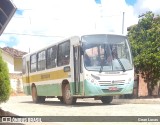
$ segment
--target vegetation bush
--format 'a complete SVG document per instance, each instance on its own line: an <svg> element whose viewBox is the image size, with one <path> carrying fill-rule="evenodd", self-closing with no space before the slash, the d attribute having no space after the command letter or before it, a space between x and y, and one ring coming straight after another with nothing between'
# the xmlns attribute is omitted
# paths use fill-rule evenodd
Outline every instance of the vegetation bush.
<svg viewBox="0 0 160 125"><path fill-rule="evenodd" d="M8 68L6 62L4 62L2 58L1 53L0 54L0 103L5 102L9 99L11 88L10 84L9 73Z"/></svg>
<svg viewBox="0 0 160 125"><path fill-rule="evenodd" d="M150 11L140 16L141 17L138 22L138 24L131 27L129 32L128 33L129 38L133 52L135 69L138 74L141 74L147 84L148 94L150 96L151 96L154 89L160 79L160 15L156 15Z"/></svg>

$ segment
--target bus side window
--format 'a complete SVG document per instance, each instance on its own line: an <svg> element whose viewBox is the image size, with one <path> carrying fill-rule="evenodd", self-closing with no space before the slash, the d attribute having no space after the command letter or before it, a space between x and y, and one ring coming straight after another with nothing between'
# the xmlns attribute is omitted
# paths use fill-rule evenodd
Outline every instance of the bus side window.
<svg viewBox="0 0 160 125"><path fill-rule="evenodd" d="M70 56L70 41L68 40L58 45L58 50L57 61L57 65L60 66L66 65L69 64Z"/></svg>
<svg viewBox="0 0 160 125"><path fill-rule="evenodd" d="M37 56L38 64L37 66L39 67L37 67L38 71L43 70L46 68L46 54L45 53L46 51L45 50L40 52L39 52Z"/></svg>
<svg viewBox="0 0 160 125"><path fill-rule="evenodd" d="M65 55L63 61L63 65L65 65L69 64L69 55Z"/></svg>
<svg viewBox="0 0 160 125"><path fill-rule="evenodd" d="M36 54L33 54L32 56L31 54L30 61L31 59L30 64L30 72L36 72L37 65L37 61Z"/></svg>
<svg viewBox="0 0 160 125"><path fill-rule="evenodd" d="M57 53L57 46L53 46L53 47L47 49L46 60L46 67L47 69L56 67L56 63Z"/></svg>

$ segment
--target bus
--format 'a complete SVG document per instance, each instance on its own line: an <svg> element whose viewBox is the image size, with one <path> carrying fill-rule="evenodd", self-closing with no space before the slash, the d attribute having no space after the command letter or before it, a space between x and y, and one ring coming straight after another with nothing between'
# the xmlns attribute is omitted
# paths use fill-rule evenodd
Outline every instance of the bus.
<svg viewBox="0 0 160 125"><path fill-rule="evenodd" d="M33 102L38 103L44 103L46 98L57 98L63 103L70 105L75 104L78 98L92 98L101 100L103 104L108 104L113 101L113 97L117 95L132 94L134 85L134 69L132 57L130 44L126 36L122 35L112 34L87 34L89 35L78 36L74 36L43 48L37 51L28 54L23 56L23 62L22 77L24 93L27 95L31 95Z"/></svg>

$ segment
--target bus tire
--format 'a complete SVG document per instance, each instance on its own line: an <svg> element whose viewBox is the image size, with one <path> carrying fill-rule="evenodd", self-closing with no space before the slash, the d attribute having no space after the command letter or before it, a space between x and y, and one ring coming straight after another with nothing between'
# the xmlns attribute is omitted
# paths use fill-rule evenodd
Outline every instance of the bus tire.
<svg viewBox="0 0 160 125"><path fill-rule="evenodd" d="M63 102L64 104L63 98L64 97L58 97L58 98L62 104Z"/></svg>
<svg viewBox="0 0 160 125"><path fill-rule="evenodd" d="M37 95L37 91L36 86L32 86L32 99L34 103L44 103L45 101L45 97L41 96L39 96Z"/></svg>
<svg viewBox="0 0 160 125"><path fill-rule="evenodd" d="M38 103L45 103L45 98L47 97L42 96L38 96L39 100L38 99Z"/></svg>
<svg viewBox="0 0 160 125"><path fill-rule="evenodd" d="M65 84L63 88L63 102L68 105L72 105L76 103L77 98L76 98L72 96L71 95L70 87L69 84Z"/></svg>
<svg viewBox="0 0 160 125"><path fill-rule="evenodd" d="M113 96L104 96L100 98L102 99L100 100L104 103L102 104L108 104L112 102L113 98Z"/></svg>

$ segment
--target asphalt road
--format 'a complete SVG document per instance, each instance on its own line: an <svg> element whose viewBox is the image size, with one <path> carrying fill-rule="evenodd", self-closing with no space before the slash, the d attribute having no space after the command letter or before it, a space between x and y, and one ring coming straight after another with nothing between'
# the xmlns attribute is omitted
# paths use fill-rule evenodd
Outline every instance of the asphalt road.
<svg viewBox="0 0 160 125"><path fill-rule="evenodd" d="M126 120L128 122L130 118L132 122L137 119L136 125L137 124L145 124L149 125L156 124L160 124L160 100L159 98L155 99L133 99L129 100L129 99L125 100L121 99L114 99L112 103L108 105L105 105L100 102L102 101L91 99L78 99L76 105L66 105L61 103L58 99L54 98L50 99L46 99L46 102L42 104L36 104L32 102L32 100L31 96L12 96L7 102L0 105L0 106L3 110L11 112L19 116L72 116L77 116L79 117L64 117L69 121L70 118L72 119L70 120L77 119L81 122L76 123L77 125L82 124L82 122L86 122L87 125L94 125L96 120L102 124L106 124L106 122L103 118L104 117L100 117L100 119L97 119L97 117L87 117L87 119L82 119L84 118L78 116L106 116L106 118L112 123L108 122L107 123L108 124L113 124L114 121L123 124L128 124L124 121ZM147 120L152 118L151 116L155 116L153 118L158 120L157 122L143 121L143 117L141 116L145 116L144 121L147 117ZM119 122L117 119L121 117L109 117L111 116L132 116L130 117L122 117ZM55 118L57 123L53 124L60 125L64 124L58 121L57 121L58 117ZM75 123L65 122L65 124L66 125L71 124L75 124ZM86 120L90 121L94 120L94 124L93 122L88 122ZM133 116L139 116L135 118ZM100 122L101 120L105 122ZM135 125L135 121L133 124ZM48 117L51 119L53 118ZM129 123L132 124L130 121ZM29 123L24 123L27 124Z"/></svg>

